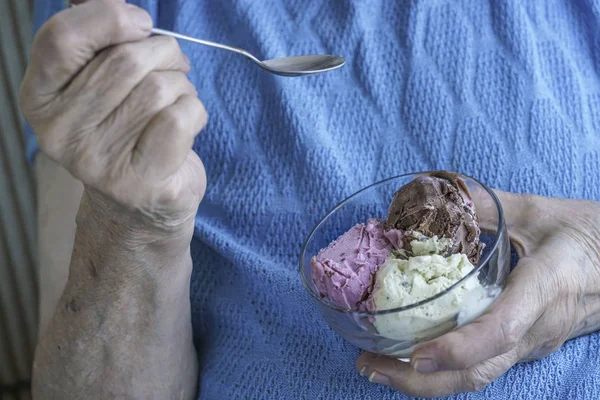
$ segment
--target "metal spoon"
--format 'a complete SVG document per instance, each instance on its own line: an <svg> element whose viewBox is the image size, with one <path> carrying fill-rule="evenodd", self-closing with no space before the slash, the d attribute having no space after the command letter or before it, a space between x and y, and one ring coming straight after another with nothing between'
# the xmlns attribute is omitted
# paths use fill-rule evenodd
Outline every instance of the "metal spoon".
<svg viewBox="0 0 600 400"><path fill-rule="evenodd" d="M293 56L273 59L261 61L253 55L245 50L240 48L225 45L205 40L198 39L163 29L153 28L151 33L171 36L176 38L193 42L234 52L242 55L250 59L264 69L274 74L284 76L298 76L315 74L330 71L339 68L345 64L345 59L341 57L330 55L315 55Z"/></svg>

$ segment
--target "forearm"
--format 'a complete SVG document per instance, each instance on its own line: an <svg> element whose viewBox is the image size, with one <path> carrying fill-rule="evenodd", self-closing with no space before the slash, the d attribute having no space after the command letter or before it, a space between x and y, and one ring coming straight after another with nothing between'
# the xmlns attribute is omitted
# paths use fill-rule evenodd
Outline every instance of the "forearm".
<svg viewBox="0 0 600 400"><path fill-rule="evenodd" d="M189 281L192 267L188 240L178 237L155 241L139 235L127 219L113 217L116 213L97 211L96 204L91 206L89 196L84 195L77 219L77 228L67 284L48 328L42 333L35 357L33 372L33 397L46 399L99 398L187 399L194 397L197 385L197 360L192 341L189 296Z"/></svg>

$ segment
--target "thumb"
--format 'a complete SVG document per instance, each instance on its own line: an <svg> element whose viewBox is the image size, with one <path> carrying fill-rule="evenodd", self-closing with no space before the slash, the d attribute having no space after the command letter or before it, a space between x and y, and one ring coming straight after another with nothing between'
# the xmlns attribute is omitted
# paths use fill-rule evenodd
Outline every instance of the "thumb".
<svg viewBox="0 0 600 400"><path fill-rule="evenodd" d="M27 73L28 77L25 81L30 83L32 87L41 88L47 94L51 94L59 90L67 84L79 70L83 68L99 51L107 47L130 41L140 40L148 36L152 27L152 20L148 13L140 8L120 0L97 0L86 2L76 7L72 7L57 14L44 24L37 34L32 45L31 60Z"/></svg>
<svg viewBox="0 0 600 400"><path fill-rule="evenodd" d="M543 303L536 288L536 283L539 279L535 261L526 257L521 259L518 266L510 275L505 290L493 304L489 311L474 321L454 331L419 346L410 358L413 368L419 372L427 373L442 370L454 370L465 369L484 361L509 352L516 347L543 312Z"/></svg>

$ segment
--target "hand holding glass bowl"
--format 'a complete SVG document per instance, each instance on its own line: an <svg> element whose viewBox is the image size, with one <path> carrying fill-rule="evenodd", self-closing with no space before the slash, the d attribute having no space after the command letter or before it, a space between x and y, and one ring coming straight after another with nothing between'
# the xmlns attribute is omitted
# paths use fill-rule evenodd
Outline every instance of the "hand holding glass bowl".
<svg viewBox="0 0 600 400"><path fill-rule="evenodd" d="M367 187L352 195L338 205L321 220L307 238L300 256L300 273L304 286L316 302L327 323L340 335L349 342L366 351L406 360L418 344L434 339L473 320L483 314L504 289L510 266L510 246L500 202L491 189L471 177L460 175L471 193L479 220L494 221L495 227L481 234L481 240L486 245L479 261L473 270L451 286L427 299L398 308L372 311L361 311L344 308L320 296L313 283L311 268L311 258L352 227L371 218L385 219L389 205L396 191L413 180L417 176L428 172L402 175L384 180ZM456 307L457 293L466 288L472 288L461 298L460 306ZM427 313L423 311L432 308L449 310L441 313Z"/></svg>

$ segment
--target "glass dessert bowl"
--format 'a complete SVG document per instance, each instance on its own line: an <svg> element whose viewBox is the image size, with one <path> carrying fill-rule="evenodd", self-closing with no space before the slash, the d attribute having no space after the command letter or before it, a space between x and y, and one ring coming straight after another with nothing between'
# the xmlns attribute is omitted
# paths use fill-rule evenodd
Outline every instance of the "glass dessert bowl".
<svg viewBox="0 0 600 400"><path fill-rule="evenodd" d="M410 258L400 251L390 250L384 265L370 275L364 271L369 262L381 256L382 234L364 233L381 226L389 226L386 217L398 201L397 192L410 183L428 176L433 172L420 172L392 177L364 188L340 203L319 222L306 239L300 255L299 266L302 281L306 289L316 302L324 318L331 328L349 342L366 351L407 360L418 344L438 337L469 322L483 314L504 289L510 266L510 246L500 202L491 189L471 177L456 174L465 190L457 189L468 202L468 207L476 213L481 233L478 237L483 246L476 257L469 257L465 254L436 254L438 245L450 241L442 237L425 237L417 231L411 231L411 237L404 233L404 241L413 240ZM322 253L333 246L337 246L336 255L345 265L328 264L324 270L315 267L323 260ZM358 303L352 291L339 297L344 289L357 284L353 279L360 274L359 280L366 285ZM358 253L352 265L356 270L337 268L346 266L345 253ZM362 242L356 250L347 245L348 241L355 243L357 237ZM334 297L324 295L325 286L336 293ZM394 242L393 235L384 234L389 239ZM461 200L461 208L468 209ZM350 238L343 242L342 235ZM410 193L407 197L414 203Z"/></svg>

